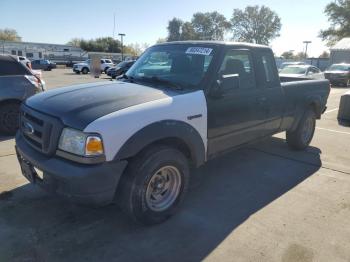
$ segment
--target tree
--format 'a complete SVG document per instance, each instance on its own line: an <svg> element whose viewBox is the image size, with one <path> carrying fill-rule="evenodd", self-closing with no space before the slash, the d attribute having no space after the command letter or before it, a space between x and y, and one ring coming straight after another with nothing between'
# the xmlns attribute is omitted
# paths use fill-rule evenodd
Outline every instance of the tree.
<svg viewBox="0 0 350 262"><path fill-rule="evenodd" d="M327 46L331 46L341 39L345 37L350 37L350 0L336 0L331 3L327 5L325 9L325 13L328 17L331 24L329 28L325 30L321 30L319 36L325 41L327 41Z"/></svg>
<svg viewBox="0 0 350 262"><path fill-rule="evenodd" d="M318 57L321 58L329 58L330 56L329 52L325 51Z"/></svg>
<svg viewBox="0 0 350 262"><path fill-rule="evenodd" d="M184 22L181 28L181 40L195 40L199 39L199 37L197 33L195 31L192 24L189 22Z"/></svg>
<svg viewBox="0 0 350 262"><path fill-rule="evenodd" d="M81 41L83 41L83 39L79 38L74 38L70 40L67 44L68 45L74 46L76 47L80 47Z"/></svg>
<svg viewBox="0 0 350 262"><path fill-rule="evenodd" d="M278 37L282 26L280 17L273 11L269 8L265 6L257 6L249 6L244 9L246 10L234 9L233 14L231 20L233 35L233 39L237 41L251 42L254 43L268 45L270 41Z"/></svg>
<svg viewBox="0 0 350 262"><path fill-rule="evenodd" d="M167 39L165 38L157 38L159 39L155 42L158 44L167 42Z"/></svg>
<svg viewBox="0 0 350 262"><path fill-rule="evenodd" d="M14 41L19 42L21 41L21 37L18 35L17 31L13 29L6 28L4 29L0 29L0 40L7 41Z"/></svg>
<svg viewBox="0 0 350 262"><path fill-rule="evenodd" d="M302 60L308 57L305 57L305 53L303 52L299 52L295 55L295 59L298 60Z"/></svg>
<svg viewBox="0 0 350 262"><path fill-rule="evenodd" d="M121 44L119 40L114 39L111 37L101 37L103 38L99 38L87 40L77 38L73 38L72 40L68 42L68 44L79 47L86 51L101 52L120 53L121 51Z"/></svg>
<svg viewBox="0 0 350 262"><path fill-rule="evenodd" d="M199 12L194 14L191 23L195 33L198 38L202 40L223 40L225 32L230 29L231 25L226 19L225 16L215 11L216 12L209 12L203 13Z"/></svg>
<svg viewBox="0 0 350 262"><path fill-rule="evenodd" d="M287 52L283 52L281 55L281 57L283 57L285 59L294 59L294 55L292 51L285 51Z"/></svg>
<svg viewBox="0 0 350 262"><path fill-rule="evenodd" d="M181 40L181 30L183 23L182 19L174 18L168 22L168 28L167 26L168 34L167 40L170 41L177 41Z"/></svg>

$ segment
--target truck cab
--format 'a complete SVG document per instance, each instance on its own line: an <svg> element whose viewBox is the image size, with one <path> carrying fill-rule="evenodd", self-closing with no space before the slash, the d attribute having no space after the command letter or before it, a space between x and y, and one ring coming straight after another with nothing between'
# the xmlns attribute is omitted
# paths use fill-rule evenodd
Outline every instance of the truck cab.
<svg viewBox="0 0 350 262"><path fill-rule="evenodd" d="M304 80L289 78L279 78L272 50L265 46L243 43L190 41L159 44L147 49L123 77L121 81L103 82L60 88L30 98L22 106L20 129L16 136L16 151L23 175L30 181L53 193L78 203L104 205L115 202L136 221L148 225L162 222L175 213L183 201L189 186L190 170L202 165L208 160L251 142L281 132L287 132L287 144L294 150L303 150L311 143L317 121L325 110L330 89L328 80Z"/></svg>

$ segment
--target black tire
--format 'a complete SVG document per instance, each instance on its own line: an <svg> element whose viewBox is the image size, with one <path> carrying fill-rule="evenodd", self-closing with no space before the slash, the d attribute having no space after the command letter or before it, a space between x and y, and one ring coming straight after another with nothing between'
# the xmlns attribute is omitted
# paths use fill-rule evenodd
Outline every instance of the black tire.
<svg viewBox="0 0 350 262"><path fill-rule="evenodd" d="M130 161L126 172L123 176L117 191L117 203L135 222L147 225L151 225L160 223L171 217L177 210L183 201L188 190L189 180L189 166L187 158L178 150L167 146L159 146L152 147L144 151ZM179 171L176 176L181 177L179 185L177 187L177 194L172 197L173 200L163 209L156 210L157 205L151 206L150 201L155 201L152 197L154 192L159 188L159 183L155 180L159 170L172 167ZM157 194L162 196L159 198L165 198L172 189L167 192ZM168 177L168 184L170 184L170 178ZM150 196L149 192L153 192Z"/></svg>
<svg viewBox="0 0 350 262"><path fill-rule="evenodd" d="M6 135L15 135L15 134L19 127L19 121L20 103L12 102L14 103L8 103L0 106L0 133Z"/></svg>
<svg viewBox="0 0 350 262"><path fill-rule="evenodd" d="M109 67L107 67L104 69L104 73L107 74L107 69L108 71Z"/></svg>
<svg viewBox="0 0 350 262"><path fill-rule="evenodd" d="M77 74L80 74L80 72L78 71L74 72Z"/></svg>
<svg viewBox="0 0 350 262"><path fill-rule="evenodd" d="M113 79L116 79L116 75L114 75L110 77Z"/></svg>
<svg viewBox="0 0 350 262"><path fill-rule="evenodd" d="M312 139L314 135L316 124L316 116L315 111L311 108L305 112L296 129L292 131L287 131L286 134L286 138L288 145L291 149L298 150L303 150L307 148L312 140Z"/></svg>
<svg viewBox="0 0 350 262"><path fill-rule="evenodd" d="M88 74L89 70L88 68L84 67L81 72L83 73L81 74Z"/></svg>

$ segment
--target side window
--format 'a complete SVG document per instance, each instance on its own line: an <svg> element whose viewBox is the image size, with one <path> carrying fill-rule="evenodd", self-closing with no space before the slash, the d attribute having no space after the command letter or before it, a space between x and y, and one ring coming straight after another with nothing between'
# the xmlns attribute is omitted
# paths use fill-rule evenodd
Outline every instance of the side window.
<svg viewBox="0 0 350 262"><path fill-rule="evenodd" d="M246 89L255 88L256 84L255 79L255 75L254 75L252 59L249 50L231 50L226 53L222 64L219 73L221 76L226 75L237 75L239 80L239 89Z"/></svg>
<svg viewBox="0 0 350 262"><path fill-rule="evenodd" d="M263 72L263 78L266 86L270 88L273 87L277 87L278 85L278 75L276 70L275 61L272 54L271 53L263 52L260 56L260 61Z"/></svg>
<svg viewBox="0 0 350 262"><path fill-rule="evenodd" d="M4 60L0 60L0 76L13 75L23 75L28 74L28 72L24 66L23 66L18 62L12 59L6 58L2 59Z"/></svg>

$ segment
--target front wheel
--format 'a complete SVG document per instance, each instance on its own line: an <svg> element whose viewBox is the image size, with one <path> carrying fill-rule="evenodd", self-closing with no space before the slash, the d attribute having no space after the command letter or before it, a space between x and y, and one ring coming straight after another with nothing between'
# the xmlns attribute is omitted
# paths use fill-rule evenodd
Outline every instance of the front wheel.
<svg viewBox="0 0 350 262"><path fill-rule="evenodd" d="M89 70L88 68L83 68L81 72L83 73L81 74L88 74Z"/></svg>
<svg viewBox="0 0 350 262"><path fill-rule="evenodd" d="M5 104L1 106L0 107L0 133L7 135L14 135L19 127L19 118L20 104L18 103L8 103L10 104Z"/></svg>
<svg viewBox="0 0 350 262"><path fill-rule="evenodd" d="M137 222L147 225L157 224L166 220L175 213L183 201L188 188L189 180L189 170L187 158L178 150L167 146L156 146L146 150L129 163L129 167L123 177L117 194L117 200L122 209Z"/></svg>
<svg viewBox="0 0 350 262"><path fill-rule="evenodd" d="M305 112L296 130L292 131L287 131L286 136L287 142L289 146L290 147L295 150L303 150L309 146L314 135L316 124L316 115L314 110L310 108L310 109Z"/></svg>

